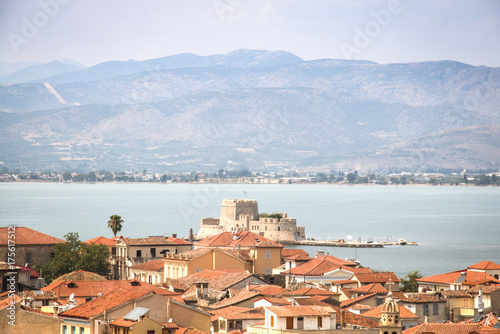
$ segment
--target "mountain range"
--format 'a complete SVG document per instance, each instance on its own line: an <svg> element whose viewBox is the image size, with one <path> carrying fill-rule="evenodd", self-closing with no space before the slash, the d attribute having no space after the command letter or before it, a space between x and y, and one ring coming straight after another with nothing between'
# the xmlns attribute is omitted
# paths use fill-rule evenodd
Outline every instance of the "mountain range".
<svg viewBox="0 0 500 334"><path fill-rule="evenodd" d="M123 170L186 171L248 168L261 171L287 171L376 170L393 169L416 171L435 169L498 169L500 162L500 68L474 66L452 61L442 61L396 64L380 64L369 61L325 59L304 60L288 52L244 49L222 55L202 56L183 54L142 61L109 61L87 68L72 64L55 62L28 67L0 78L0 161L10 168L68 170Z"/></svg>

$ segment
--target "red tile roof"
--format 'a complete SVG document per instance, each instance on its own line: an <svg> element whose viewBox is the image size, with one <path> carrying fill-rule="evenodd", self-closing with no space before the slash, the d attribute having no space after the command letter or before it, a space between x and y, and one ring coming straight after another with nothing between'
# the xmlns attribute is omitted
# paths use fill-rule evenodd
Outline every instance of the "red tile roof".
<svg viewBox="0 0 500 334"><path fill-rule="evenodd" d="M284 292L283 295L288 296L313 296L317 295L328 296L335 296L340 295L339 293L335 292L328 291L315 288L303 288L301 289Z"/></svg>
<svg viewBox="0 0 500 334"><path fill-rule="evenodd" d="M21 301L21 298L16 294L17 295L13 295L13 297L9 297L0 301L0 309L2 309L10 305L12 301L15 303L17 303Z"/></svg>
<svg viewBox="0 0 500 334"><path fill-rule="evenodd" d="M114 240L101 236L85 241L84 242L84 243L89 244L93 244L111 246L116 246L116 240Z"/></svg>
<svg viewBox="0 0 500 334"><path fill-rule="evenodd" d="M85 319L89 319L104 312L104 310L109 310L127 302L134 300L152 293L151 291L141 290L134 290L118 288L110 292L88 302L68 310L60 314L61 317L72 317Z"/></svg>
<svg viewBox="0 0 500 334"><path fill-rule="evenodd" d="M387 294L389 291L385 288L379 283L370 283L372 284L363 285L363 286L351 289L347 289L350 294L354 293L359 294L375 293L378 294Z"/></svg>
<svg viewBox="0 0 500 334"><path fill-rule="evenodd" d="M206 269L188 276L177 279L171 280L168 282L185 291L196 283L201 282L205 282L209 284L208 288L222 291L227 289L244 280L253 276L255 276L247 271L230 271Z"/></svg>
<svg viewBox="0 0 500 334"><path fill-rule="evenodd" d="M111 322L110 323L111 326L122 327L126 327L128 328L137 323L137 321L127 320L123 318L121 318Z"/></svg>
<svg viewBox="0 0 500 334"><path fill-rule="evenodd" d="M392 272L381 272L379 273L355 273L354 276L361 284L376 283L388 283L390 279L393 283L400 283L400 281L398 277Z"/></svg>
<svg viewBox="0 0 500 334"><path fill-rule="evenodd" d="M338 269L342 269L352 273L359 272L372 272L368 269L356 268L352 268L357 264L328 255L317 257L305 263L283 272L281 274L285 274L289 273L294 275L303 276L322 276L328 273Z"/></svg>
<svg viewBox="0 0 500 334"><path fill-rule="evenodd" d="M240 303L256 297L259 296L259 292L250 291L243 289L233 289L231 290L233 294L230 298L228 298L223 300L217 303L210 305L210 308L215 309L213 310L218 309L233 305L236 305Z"/></svg>
<svg viewBox="0 0 500 334"><path fill-rule="evenodd" d="M291 302L286 299L283 297L275 297L265 296L261 298L260 298L255 301L256 302L260 300L265 300L272 304L273 305L291 305Z"/></svg>
<svg viewBox="0 0 500 334"><path fill-rule="evenodd" d="M240 247L251 248L256 247L277 248L281 248L284 246L279 243L275 242L270 239L264 237L249 231L241 231L236 233L228 232L223 232L195 243L195 247Z"/></svg>
<svg viewBox="0 0 500 334"><path fill-rule="evenodd" d="M221 317L227 320L256 320L265 318L265 314L263 308L253 309L246 308L234 306L231 306L220 309L211 311L212 315L213 313L212 321Z"/></svg>
<svg viewBox="0 0 500 334"><path fill-rule="evenodd" d="M431 303L442 302L446 302L446 299L442 297L438 294L426 293L413 293L411 294L407 294L405 299L402 301L405 303L416 303L414 304L423 303Z"/></svg>
<svg viewBox="0 0 500 334"><path fill-rule="evenodd" d="M266 296L279 296L285 292L287 291L287 290L279 286L273 285L250 285L249 288L250 290L259 292L261 295Z"/></svg>
<svg viewBox="0 0 500 334"><path fill-rule="evenodd" d="M169 237L159 236L151 236L146 238L123 238L125 244L129 245L138 246L161 245L192 245L192 243L181 239Z"/></svg>
<svg viewBox="0 0 500 334"><path fill-rule="evenodd" d="M400 306L400 318L403 320L417 320L420 318L419 317L407 308L404 306ZM382 309L384 305L383 304L371 310L367 311L363 313L363 316L370 318L379 320L382 316Z"/></svg>
<svg viewBox="0 0 500 334"><path fill-rule="evenodd" d="M72 281L74 282L59 280L61 281L54 282L40 290L47 291L52 291L62 298L68 298L72 293L76 297L95 297L101 294L106 294L116 289L121 288L129 290L146 291L153 291L157 294L171 296L178 294L167 289L160 287L136 280L118 280L96 281Z"/></svg>
<svg viewBox="0 0 500 334"><path fill-rule="evenodd" d="M419 283L425 283L448 284L454 284L458 282L461 277L463 272L465 275L465 280L461 283L464 285L472 285L483 284L489 282L500 284L500 281L489 275L484 272L472 271L455 271L453 272L421 278L416 280Z"/></svg>
<svg viewBox="0 0 500 334"><path fill-rule="evenodd" d="M470 334L472 331L480 329L481 325L477 323L424 323L417 326L408 329L403 331L403 334L418 334L422 333L445 334Z"/></svg>
<svg viewBox="0 0 500 334"><path fill-rule="evenodd" d="M15 227L14 236L15 234L15 241L17 246L24 245L54 245L60 243L65 243L66 241L37 231L27 227ZM0 227L0 245L7 245L7 235L11 233L13 228L9 227Z"/></svg>
<svg viewBox="0 0 500 334"><path fill-rule="evenodd" d="M470 269L489 270L500 270L500 264L490 261L483 261L468 267L466 268Z"/></svg>
<svg viewBox="0 0 500 334"><path fill-rule="evenodd" d="M290 260L301 261L310 260L313 259L309 257L309 254L302 249L291 249L283 248L281 254L282 258L285 260Z"/></svg>
<svg viewBox="0 0 500 334"><path fill-rule="evenodd" d="M375 296L377 295L374 293L370 294L368 294L360 296L356 298L352 298L347 300L345 300L340 303L340 307L342 308L346 308L357 303Z"/></svg>
<svg viewBox="0 0 500 334"><path fill-rule="evenodd" d="M190 327L188 328L184 328L180 327L179 329L175 331L175 334L210 334L206 332L204 332L195 328Z"/></svg>
<svg viewBox="0 0 500 334"><path fill-rule="evenodd" d="M78 270L70 273L65 274L55 279L53 282L64 281L104 281L108 280L104 277L95 273L82 270Z"/></svg>
<svg viewBox="0 0 500 334"><path fill-rule="evenodd" d="M151 261L136 265L131 267L130 269L142 270L147 271L154 271L159 272L163 271L164 267L165 264L163 260L154 260L152 261Z"/></svg>
<svg viewBox="0 0 500 334"><path fill-rule="evenodd" d="M308 306L276 306L266 307L266 309L275 314L279 317L289 317L310 316L327 316L335 313L335 310L331 307L318 306L314 305Z"/></svg>

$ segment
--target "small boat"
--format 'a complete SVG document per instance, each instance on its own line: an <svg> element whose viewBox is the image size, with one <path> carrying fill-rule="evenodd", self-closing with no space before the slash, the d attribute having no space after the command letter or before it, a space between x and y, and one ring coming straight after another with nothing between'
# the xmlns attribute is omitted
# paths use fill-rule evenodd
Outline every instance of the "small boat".
<svg viewBox="0 0 500 334"><path fill-rule="evenodd" d="M407 242L404 238L400 238L399 240L398 238L398 244L401 245L406 245L407 243Z"/></svg>

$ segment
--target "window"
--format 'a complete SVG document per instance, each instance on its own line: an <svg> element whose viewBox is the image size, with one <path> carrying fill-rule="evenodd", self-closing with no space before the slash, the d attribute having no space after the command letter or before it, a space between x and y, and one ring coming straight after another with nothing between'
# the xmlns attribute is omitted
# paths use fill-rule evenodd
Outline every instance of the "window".
<svg viewBox="0 0 500 334"><path fill-rule="evenodd" d="M31 264L32 262L32 253L26 253L26 263Z"/></svg>
<svg viewBox="0 0 500 334"><path fill-rule="evenodd" d="M323 319L320 315L318 318L318 328L322 328L323 324L322 326L322 319Z"/></svg>
<svg viewBox="0 0 500 334"><path fill-rule="evenodd" d="M81 327L80 328L80 334L85 334L85 328Z"/></svg>
<svg viewBox="0 0 500 334"><path fill-rule="evenodd" d="M273 329L274 325L274 316L271 316L270 319L270 327L272 327Z"/></svg>
<svg viewBox="0 0 500 334"><path fill-rule="evenodd" d="M142 254L141 250L137 250L136 253L136 257L141 257L142 255Z"/></svg>
<svg viewBox="0 0 500 334"><path fill-rule="evenodd" d="M433 306L433 315L439 315L439 305L438 303L434 303Z"/></svg>
<svg viewBox="0 0 500 334"><path fill-rule="evenodd" d="M152 248L150 249L151 257L156 257L156 248Z"/></svg>
<svg viewBox="0 0 500 334"><path fill-rule="evenodd" d="M65 325L63 325L63 334L67 334L67 326Z"/></svg>
<svg viewBox="0 0 500 334"><path fill-rule="evenodd" d="M155 334L155 330L149 330L148 329L147 334Z"/></svg>
<svg viewBox="0 0 500 334"><path fill-rule="evenodd" d="M76 327L75 326L71 326L71 334L76 334Z"/></svg>
<svg viewBox="0 0 500 334"><path fill-rule="evenodd" d="M51 253L50 255L51 259L54 258L55 258L55 253Z"/></svg>
<svg viewBox="0 0 500 334"><path fill-rule="evenodd" d="M423 304L423 315L425 316L429 316L429 304Z"/></svg>
<svg viewBox="0 0 500 334"><path fill-rule="evenodd" d="M498 274L494 274L496 275L493 275L495 279L499 279L499 275Z"/></svg>
<svg viewBox="0 0 500 334"><path fill-rule="evenodd" d="M271 275L272 273L272 268L265 268L265 275Z"/></svg>
<svg viewBox="0 0 500 334"><path fill-rule="evenodd" d="M271 259L271 250L266 250L266 259Z"/></svg>

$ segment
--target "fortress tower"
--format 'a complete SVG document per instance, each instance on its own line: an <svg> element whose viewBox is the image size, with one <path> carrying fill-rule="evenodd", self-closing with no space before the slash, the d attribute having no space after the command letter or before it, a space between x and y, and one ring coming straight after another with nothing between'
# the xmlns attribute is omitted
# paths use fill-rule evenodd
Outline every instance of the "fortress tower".
<svg viewBox="0 0 500 334"><path fill-rule="evenodd" d="M296 227L296 219L287 217L287 213L279 213L280 218L265 217L259 218L258 203L254 200L234 199L226 200L222 202L220 218L203 218L201 221L201 226L196 239L202 239L224 232L228 232L249 231L277 241L295 241L305 239L305 227Z"/></svg>

